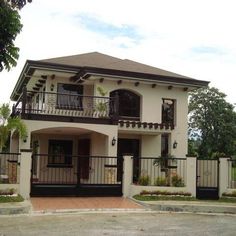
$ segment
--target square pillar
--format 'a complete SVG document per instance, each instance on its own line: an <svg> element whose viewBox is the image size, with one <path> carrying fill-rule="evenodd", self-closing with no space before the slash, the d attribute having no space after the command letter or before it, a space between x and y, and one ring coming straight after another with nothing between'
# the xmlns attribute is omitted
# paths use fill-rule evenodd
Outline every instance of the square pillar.
<svg viewBox="0 0 236 236"><path fill-rule="evenodd" d="M133 173L133 161L132 156L123 156L123 184L122 189L123 193L123 197L129 197L130 195L130 188L132 183Z"/></svg>
<svg viewBox="0 0 236 236"><path fill-rule="evenodd" d="M196 198L196 178L197 178L196 174L196 170L197 158L195 157L187 157L187 184L186 184L188 192L190 192L194 198L195 196Z"/></svg>
<svg viewBox="0 0 236 236"><path fill-rule="evenodd" d="M218 159L220 160L219 167L219 197L221 197L223 193L227 191L228 185L228 177L229 173L228 162L229 158L227 157L223 157Z"/></svg>
<svg viewBox="0 0 236 236"><path fill-rule="evenodd" d="M31 160L32 153L32 149L21 149L20 152L21 152L20 163L20 185L19 192L21 196L25 199L29 199L30 197L30 188L31 170L31 164L32 158Z"/></svg>

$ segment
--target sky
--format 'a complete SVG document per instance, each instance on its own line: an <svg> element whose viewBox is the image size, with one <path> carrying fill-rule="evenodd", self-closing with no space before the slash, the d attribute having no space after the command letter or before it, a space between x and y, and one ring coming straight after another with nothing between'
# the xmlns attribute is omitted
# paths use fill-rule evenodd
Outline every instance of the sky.
<svg viewBox="0 0 236 236"><path fill-rule="evenodd" d="M20 48L20 56L17 66L9 71L0 72L0 103L10 102L10 95L27 59L35 60L72 55L96 51L123 59L129 59L187 76L201 80L211 81L210 86L214 86L227 95L227 101L233 104L236 103L236 27L235 0L121 0L117 1L113 0L33 0L32 4L27 4L20 12L23 28L15 42L16 46Z"/></svg>

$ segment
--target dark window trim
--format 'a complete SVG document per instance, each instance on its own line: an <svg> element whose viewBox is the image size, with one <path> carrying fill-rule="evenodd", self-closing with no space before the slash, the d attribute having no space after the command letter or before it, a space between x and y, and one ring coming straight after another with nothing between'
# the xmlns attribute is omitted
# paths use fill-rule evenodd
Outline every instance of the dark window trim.
<svg viewBox="0 0 236 236"><path fill-rule="evenodd" d="M52 168L71 168L73 167L72 162L73 143L73 140L69 140L53 139L49 139L48 142L48 162L47 167ZM54 157L59 156L56 154L51 154L50 151L50 145L53 145L53 143L56 144L62 145L67 143L68 147L64 146L64 148L69 150L70 153L60 154L59 155L64 155L64 163L55 162L55 161ZM52 160L49 159L53 158L52 159Z"/></svg>
<svg viewBox="0 0 236 236"><path fill-rule="evenodd" d="M83 97L84 89L83 85L76 84L62 83L57 83L57 94L56 105L56 109L73 110L78 110L83 111ZM69 106L64 104L59 104L59 97L62 96L67 96L76 97L79 99L78 102L79 106L70 104ZM79 87L78 92L80 91L82 93L74 94L75 95L68 93L68 96L64 91L63 93L59 91L59 86L63 86L64 85ZM73 91L75 91L74 89Z"/></svg>
<svg viewBox="0 0 236 236"><path fill-rule="evenodd" d="M163 124L168 123L169 123L175 126L176 124L176 99L170 98L162 98L161 112L162 114L162 122ZM163 111L163 105L165 100L169 100L173 102L173 121L164 121L163 116L164 116Z"/></svg>
<svg viewBox="0 0 236 236"><path fill-rule="evenodd" d="M141 96L134 92L127 89L118 89L110 92L110 97L113 96L115 96L117 92L117 94L119 97L119 107L118 112L119 114L118 119L123 120L133 120L140 121L141 115ZM124 109L125 105L127 105L127 102L124 106L121 101L122 101L120 97L123 95L119 93L126 93L133 97L135 99L135 103L137 103L137 106L135 110L132 106L129 112L134 114L124 114L128 109ZM136 112L137 115L135 115ZM123 107L123 111L122 109Z"/></svg>

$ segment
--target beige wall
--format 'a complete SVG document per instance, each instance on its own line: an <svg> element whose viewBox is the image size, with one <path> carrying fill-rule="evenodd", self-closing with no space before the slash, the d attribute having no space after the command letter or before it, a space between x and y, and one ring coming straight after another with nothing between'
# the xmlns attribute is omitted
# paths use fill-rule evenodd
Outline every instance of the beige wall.
<svg viewBox="0 0 236 236"><path fill-rule="evenodd" d="M156 86L155 88L151 88L151 84L146 84L140 83L140 85L136 87L133 82L123 82L119 85L114 81L105 79L103 83L99 83L98 81L95 81L94 90L97 96L98 95L97 88L99 86L109 93L114 90L119 89L127 89L141 96L141 121L146 122L161 123L161 114L162 98L176 99L176 124L175 129L171 131L170 143L171 147L170 149L171 153L177 157L184 157L187 153L187 123L188 105L188 101L187 99L188 95L186 91L183 91L183 88L174 88L169 90L167 86ZM175 140L177 141L178 145L176 149L173 149L172 146ZM152 143L156 143L153 138L148 138ZM142 141L146 143L147 138L144 138ZM156 138L157 143L161 141ZM157 147L152 147L151 150L155 149ZM143 150L144 145L142 145Z"/></svg>

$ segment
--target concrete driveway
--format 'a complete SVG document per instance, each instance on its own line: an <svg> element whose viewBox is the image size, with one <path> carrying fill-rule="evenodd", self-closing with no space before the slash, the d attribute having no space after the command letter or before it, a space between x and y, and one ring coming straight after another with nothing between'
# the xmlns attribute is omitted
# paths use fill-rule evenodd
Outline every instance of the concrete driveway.
<svg viewBox="0 0 236 236"><path fill-rule="evenodd" d="M55 214L51 215L29 216L22 215L20 216L0 216L0 236L16 236L39 235L71 236L75 235L84 236L116 235L117 236L126 235L130 236L137 235L146 235L150 236L155 235L166 235L175 236L179 235L184 236L190 235L199 236L209 235L216 236L235 236L236 228L236 216L226 215L205 215L195 214L173 213L88 213L84 214L79 214L67 215L63 214L59 215Z"/></svg>

